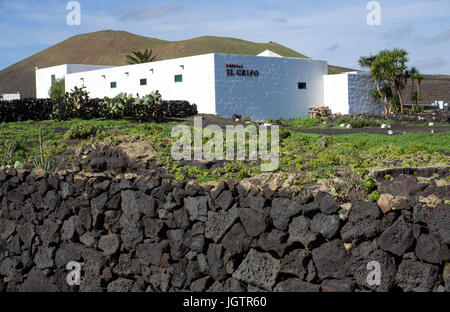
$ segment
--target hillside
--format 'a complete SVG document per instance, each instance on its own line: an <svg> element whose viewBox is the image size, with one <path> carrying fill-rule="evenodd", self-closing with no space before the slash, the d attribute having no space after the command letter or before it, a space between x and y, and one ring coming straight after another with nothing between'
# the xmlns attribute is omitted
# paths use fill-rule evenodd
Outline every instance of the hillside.
<svg viewBox="0 0 450 312"><path fill-rule="evenodd" d="M5 69L0 72L0 92L7 93L15 93L19 90L22 97L35 97L35 67L41 68L68 63L75 64L114 65L125 65L126 54L130 54L130 50L141 50L149 47L157 55L159 60L209 53L228 53L233 54L256 55L267 49L286 57L307 57L295 51L274 42L268 43L258 43L232 38L205 36L182 41L167 41L135 35L127 32L121 31L106 30L93 33L78 35L70 38L21 61Z"/></svg>

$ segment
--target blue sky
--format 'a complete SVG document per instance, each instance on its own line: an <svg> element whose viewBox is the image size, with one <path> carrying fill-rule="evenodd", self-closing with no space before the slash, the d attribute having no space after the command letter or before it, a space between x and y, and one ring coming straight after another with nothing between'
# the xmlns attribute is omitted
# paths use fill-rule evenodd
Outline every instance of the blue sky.
<svg viewBox="0 0 450 312"><path fill-rule="evenodd" d="M65 19L69 11L65 8L69 1L57 0L26 1L12 0L0 0L0 70L76 34L108 29L123 30L145 36L169 40L181 40L204 35L228 36L259 42L275 41L314 58L328 60L330 64L356 68L359 56L375 53L384 48L402 47L410 52L410 65L416 65L423 73L436 74L450 74L450 0L379 0L381 7L381 26L368 26L366 18L369 13L366 6L370 0L284 0L260 0L256 1L236 0L219 1L213 0L166 0L104 1L79 0L81 7L81 26L68 26Z"/></svg>

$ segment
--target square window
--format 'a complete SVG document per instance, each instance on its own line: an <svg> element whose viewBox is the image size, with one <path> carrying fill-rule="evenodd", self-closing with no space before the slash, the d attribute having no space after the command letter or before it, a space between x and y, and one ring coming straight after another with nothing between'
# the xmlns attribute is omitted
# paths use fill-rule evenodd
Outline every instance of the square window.
<svg viewBox="0 0 450 312"><path fill-rule="evenodd" d="M176 83L184 81L183 80L183 76L181 75L175 75L175 81Z"/></svg>
<svg viewBox="0 0 450 312"><path fill-rule="evenodd" d="M117 88L117 83L115 82L111 82L110 87L113 88Z"/></svg>
<svg viewBox="0 0 450 312"><path fill-rule="evenodd" d="M306 82L299 82L298 85L298 89L306 89L307 87L307 86Z"/></svg>
<svg viewBox="0 0 450 312"><path fill-rule="evenodd" d="M147 79L140 79L140 85L143 86L147 85Z"/></svg>

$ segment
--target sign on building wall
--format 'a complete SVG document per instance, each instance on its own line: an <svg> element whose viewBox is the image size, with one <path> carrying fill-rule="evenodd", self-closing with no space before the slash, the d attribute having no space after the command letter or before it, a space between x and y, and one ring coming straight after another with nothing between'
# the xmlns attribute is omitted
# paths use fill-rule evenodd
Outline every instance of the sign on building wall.
<svg viewBox="0 0 450 312"><path fill-rule="evenodd" d="M259 75L259 71L257 70L253 70L245 69L243 64L226 64L227 69L226 70L226 76L231 76L250 77L258 77Z"/></svg>

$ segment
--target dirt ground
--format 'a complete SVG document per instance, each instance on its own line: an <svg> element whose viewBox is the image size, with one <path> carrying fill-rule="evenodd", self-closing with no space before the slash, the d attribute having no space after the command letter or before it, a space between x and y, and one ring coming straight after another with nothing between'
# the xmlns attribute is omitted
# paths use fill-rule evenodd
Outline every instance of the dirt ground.
<svg viewBox="0 0 450 312"><path fill-rule="evenodd" d="M430 127L417 124L417 126L406 125L396 122L391 125L391 129L371 128L336 129L335 128L325 129L300 129L287 127L286 129L294 132L327 135L337 135L361 133L382 134L388 135L388 131L391 130L396 134L400 134L414 132L431 132L432 129L436 133L450 131L450 125L446 126L440 126ZM203 117L202 124L204 127L210 125L218 125L222 127L229 125L247 125L247 122L237 121L213 115L200 114L199 117ZM190 121L185 123L191 125L194 124Z"/></svg>
<svg viewBox="0 0 450 312"><path fill-rule="evenodd" d="M391 129L371 128L365 128L343 129L304 129L286 128L294 132L308 133L327 135L335 135L352 134L359 133L382 134L389 135L387 131L392 130L394 135L415 132L430 132L430 134L432 129L436 133L450 131L450 126L441 126L433 127L419 126L419 125L415 127L402 125L400 123L391 125Z"/></svg>

